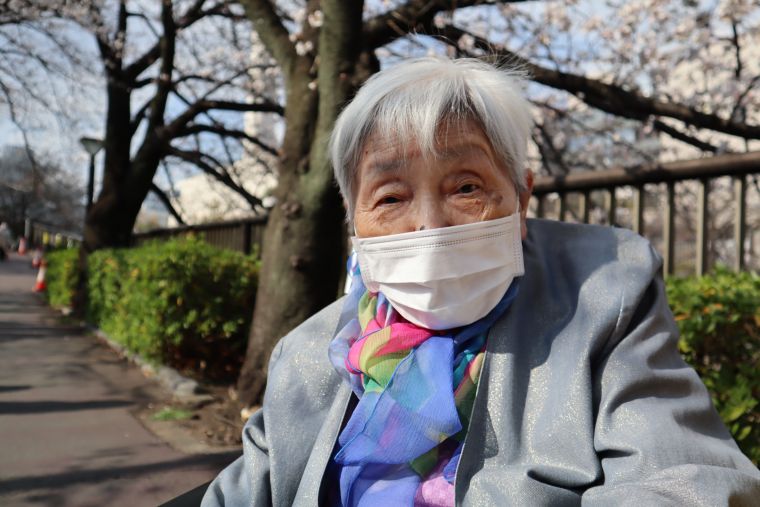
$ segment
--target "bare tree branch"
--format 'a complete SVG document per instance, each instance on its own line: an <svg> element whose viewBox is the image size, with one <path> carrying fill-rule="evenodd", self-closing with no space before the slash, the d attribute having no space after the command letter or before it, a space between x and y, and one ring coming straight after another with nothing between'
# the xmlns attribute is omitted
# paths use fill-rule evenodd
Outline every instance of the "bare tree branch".
<svg viewBox="0 0 760 507"><path fill-rule="evenodd" d="M243 197L253 210L264 208L262 200L248 192L244 187L233 180L222 164L208 155L198 151L193 151L181 150L175 147L170 147L167 152L172 156L193 164L207 174L216 179ZM206 162L211 159L212 163Z"/></svg>
<svg viewBox="0 0 760 507"><path fill-rule="evenodd" d="M537 142L542 158L547 162L552 162L559 167L563 174L568 174L570 169L565 162L562 154L559 149L555 146L552 137L547 131L545 127L542 123L536 122L535 126L538 130L540 135L540 142ZM546 164L547 170L552 173L551 168L552 164Z"/></svg>
<svg viewBox="0 0 760 507"><path fill-rule="evenodd" d="M138 58L124 68L123 73L124 79L128 81L135 81L139 75L147 69L161 57L162 45L161 38L155 44ZM178 30L187 28L204 16L204 11L201 9L206 0L196 0L194 4L188 9L186 13L177 20L174 24Z"/></svg>
<svg viewBox="0 0 760 507"><path fill-rule="evenodd" d="M744 108L744 101L748 95L759 82L760 84L760 73L752 78L740 95L738 96L735 104L730 116L732 120L737 118L737 113ZM741 118L740 121L744 118Z"/></svg>
<svg viewBox="0 0 760 507"><path fill-rule="evenodd" d="M666 134L672 138L688 144L706 152L716 153L719 151L718 147L687 134L671 126L670 126L659 120L654 120L653 127L657 130Z"/></svg>
<svg viewBox="0 0 760 507"><path fill-rule="evenodd" d="M164 127L164 133L170 138L176 137L178 132L183 128L199 114L211 110L222 110L248 112L258 112L275 113L280 115L284 115L284 108L278 104L269 102L249 103L220 100L199 100L189 107L181 114L170 123Z"/></svg>
<svg viewBox="0 0 760 507"><path fill-rule="evenodd" d="M150 189L162 203L168 212L176 219L179 224L185 225L185 222L182 217L172 204L171 200L167 194L159 187L155 183L151 183Z"/></svg>
<svg viewBox="0 0 760 507"><path fill-rule="evenodd" d="M134 135L140 124L145 118L150 107L153 101L152 99L146 101L138 110L133 117L131 122L129 131L130 133L130 137L134 136Z"/></svg>
<svg viewBox="0 0 760 507"><path fill-rule="evenodd" d="M257 146L267 153L275 156L279 156L278 150L263 142L256 137L250 135L243 131L231 129L218 125L192 124L179 131L175 137L181 137L206 132L216 134L220 136L243 139Z"/></svg>
<svg viewBox="0 0 760 507"><path fill-rule="evenodd" d="M432 33L435 29L433 23L436 15L441 12L477 5L519 3L526 0L410 0L396 8L366 21L364 25L363 35L365 46L370 49L376 49L410 33L418 32L423 33Z"/></svg>
<svg viewBox="0 0 760 507"><path fill-rule="evenodd" d="M134 12L128 11L127 14L128 17L133 17L142 20L152 34L158 39L160 38L160 34L154 25L152 20L146 15L142 12Z"/></svg>
<svg viewBox="0 0 760 507"><path fill-rule="evenodd" d="M483 38L450 24L440 30L445 37L444 42L454 46L461 36L467 35L473 38L477 47L492 56L508 59L513 64L529 72L533 81L574 94L585 103L601 110L621 117L644 121L650 116L663 116L679 120L690 125L747 139L760 139L760 125L752 125L722 118L714 114L705 113L684 105L673 102L667 102L645 96L637 91L627 89L583 76L550 69L537 65L505 48L493 44Z"/></svg>
<svg viewBox="0 0 760 507"><path fill-rule="evenodd" d="M602 137L607 137L612 144L623 146L629 150L634 152L649 162L654 162L655 158L651 154L644 151L637 145L615 137L611 135L613 133L606 126L598 127L592 127L575 115L571 114L567 111L556 107L547 102L541 102L533 100L533 103L540 107L551 111L563 119L591 134ZM588 170L595 170L593 167L582 161L577 160L572 163L577 168L584 168Z"/></svg>
<svg viewBox="0 0 760 507"><path fill-rule="evenodd" d="M23 126L19 120L10 92L0 79L0 91L5 97L7 101L7 105L12 123L18 128L22 136L25 151L34 171L38 170L39 166L31 146L27 129Z"/></svg>

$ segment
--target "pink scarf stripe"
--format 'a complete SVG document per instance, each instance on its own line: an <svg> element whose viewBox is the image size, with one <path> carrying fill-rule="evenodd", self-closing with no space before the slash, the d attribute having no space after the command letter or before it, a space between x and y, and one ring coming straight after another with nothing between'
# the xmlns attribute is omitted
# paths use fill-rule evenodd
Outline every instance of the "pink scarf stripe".
<svg viewBox="0 0 760 507"><path fill-rule="evenodd" d="M421 328L410 323L402 322L391 324L391 334L394 338L377 351L377 355L385 355L409 350L419 345L429 338L433 334L428 330Z"/></svg>

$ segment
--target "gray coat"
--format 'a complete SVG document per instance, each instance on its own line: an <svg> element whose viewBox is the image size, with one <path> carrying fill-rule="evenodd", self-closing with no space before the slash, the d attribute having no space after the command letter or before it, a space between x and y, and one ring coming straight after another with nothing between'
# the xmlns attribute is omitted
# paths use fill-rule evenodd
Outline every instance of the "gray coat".
<svg viewBox="0 0 760 507"><path fill-rule="evenodd" d="M661 260L645 240L626 230L531 220L524 246L525 272L516 301L489 332L486 356L475 400L472 419L456 477L456 504L469 506L650 505L760 505L760 472L739 450L719 418L698 375L683 362L677 351L677 333L659 274ZM223 471L212 484L204 497L203 506L230 505L316 506L321 487L338 487L322 482L352 393L328 362L327 349L341 318L341 300L319 312L280 341L272 355L263 409L252 415L243 432L244 455Z"/></svg>

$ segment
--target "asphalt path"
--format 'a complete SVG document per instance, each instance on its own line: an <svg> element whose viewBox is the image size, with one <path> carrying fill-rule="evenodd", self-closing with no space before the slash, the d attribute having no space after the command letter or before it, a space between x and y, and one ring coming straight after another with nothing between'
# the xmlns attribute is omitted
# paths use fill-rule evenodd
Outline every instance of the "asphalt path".
<svg viewBox="0 0 760 507"><path fill-rule="evenodd" d="M134 414L140 406L166 395L160 387L80 328L63 324L54 312L45 306L42 298L32 292L36 271L30 268L28 259L14 255L0 265L0 506L149 506L158 505L212 478L240 452L192 455L177 451L145 428Z"/></svg>

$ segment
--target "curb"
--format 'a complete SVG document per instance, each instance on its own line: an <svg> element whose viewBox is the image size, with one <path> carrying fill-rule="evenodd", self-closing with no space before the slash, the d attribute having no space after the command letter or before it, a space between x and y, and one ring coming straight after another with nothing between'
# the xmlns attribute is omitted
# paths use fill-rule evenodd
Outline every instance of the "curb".
<svg viewBox="0 0 760 507"><path fill-rule="evenodd" d="M178 401L190 403L199 403L214 400L213 396L207 393L198 382L182 375L174 369L166 366L156 366L148 362L138 354L130 352L122 345L116 342L100 329L87 325L87 329L121 356L138 366L146 377L155 379L164 387L169 390Z"/></svg>

